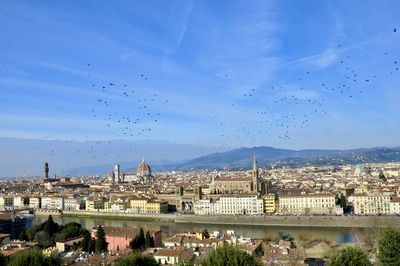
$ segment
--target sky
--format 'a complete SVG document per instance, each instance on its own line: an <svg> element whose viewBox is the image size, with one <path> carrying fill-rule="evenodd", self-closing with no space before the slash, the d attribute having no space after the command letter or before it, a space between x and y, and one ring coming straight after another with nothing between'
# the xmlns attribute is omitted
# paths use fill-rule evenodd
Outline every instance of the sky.
<svg viewBox="0 0 400 266"><path fill-rule="evenodd" d="M343 149L380 146L399 146L400 126L400 78L397 63L400 59L400 18L397 13L400 8L398 1L189 1L5 1L0 2L0 137L22 139L74 141L157 141L206 147L206 151L265 145L283 148L339 148Z"/></svg>

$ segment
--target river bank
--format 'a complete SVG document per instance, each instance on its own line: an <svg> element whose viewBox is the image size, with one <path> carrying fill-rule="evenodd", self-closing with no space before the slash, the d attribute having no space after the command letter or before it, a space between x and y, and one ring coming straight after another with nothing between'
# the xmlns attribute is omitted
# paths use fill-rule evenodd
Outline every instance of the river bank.
<svg viewBox="0 0 400 266"><path fill-rule="evenodd" d="M63 216L67 217L86 218L100 218L117 220L121 220L155 222L169 222L178 223L201 224L230 225L246 225L269 226L296 227L301 227L352 228L365 228L390 226L395 227L400 227L400 216L243 216L203 216L184 214L145 214L123 213L119 213L68 211L64 211Z"/></svg>

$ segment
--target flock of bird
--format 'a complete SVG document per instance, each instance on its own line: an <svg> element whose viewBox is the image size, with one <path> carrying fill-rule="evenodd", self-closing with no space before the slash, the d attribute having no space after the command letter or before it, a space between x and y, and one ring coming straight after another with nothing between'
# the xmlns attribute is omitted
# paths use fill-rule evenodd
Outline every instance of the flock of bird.
<svg viewBox="0 0 400 266"><path fill-rule="evenodd" d="M311 86L310 83L320 80L312 70L305 71L295 80L298 87L294 88L279 84L270 85L266 88L249 88L241 93L239 101L232 102L231 106L244 114L250 119L238 119L231 117L227 120L224 114L209 113L207 117L219 129L216 134L219 140L219 145L213 150L214 152L228 150L234 142L235 146L250 145L260 143L260 139L266 141L270 138L276 138L281 144L292 139L292 131L311 127L314 118L329 114L329 102L331 98L341 97L345 100L352 101L363 96L379 78L388 78L376 75L367 75L360 73L352 63L351 55L346 55L336 61L341 76L337 77L335 82L329 81L319 81L318 85ZM158 130L157 124L165 118L160 110L168 110L169 100L155 93L145 93L126 83L111 81L112 82L100 83L90 82L90 87L98 92L98 96L89 108L92 118L103 122L105 130L110 130L118 141L146 136L153 131ZM86 154L94 158L101 156L107 156L107 153L97 154L96 149L96 144L112 143L110 140L101 142L95 142L87 151L77 150L75 154ZM383 55L391 62L390 69L387 73L388 77L398 72L400 59L395 58L385 51ZM147 74L138 72L137 76L143 83L151 80ZM318 97L308 97L307 94L311 91L318 91ZM224 73L224 79L229 81L230 76ZM259 104L257 100L264 99L263 104ZM87 64L87 68L93 68L92 64ZM55 153L53 149L50 154L55 157ZM393 34L398 30L393 29Z"/></svg>

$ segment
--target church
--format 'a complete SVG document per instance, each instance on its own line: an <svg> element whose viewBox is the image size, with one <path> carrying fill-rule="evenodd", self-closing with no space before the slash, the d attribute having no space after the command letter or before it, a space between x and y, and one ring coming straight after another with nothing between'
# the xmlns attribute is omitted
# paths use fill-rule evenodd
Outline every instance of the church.
<svg viewBox="0 0 400 266"><path fill-rule="evenodd" d="M154 177L152 175L151 168L149 164L143 159L142 159L141 163L138 165L136 173L126 173L120 172L120 167L117 163L114 168L114 172L112 174L112 182L115 183L128 182L147 183L153 181Z"/></svg>
<svg viewBox="0 0 400 266"><path fill-rule="evenodd" d="M253 162L253 169L251 178L247 176L243 177L239 176L235 177L222 177L218 176L213 178L212 182L210 186L210 190L212 194L222 194L245 193L263 193L262 189L263 185L260 181L259 174L256 157L254 155Z"/></svg>

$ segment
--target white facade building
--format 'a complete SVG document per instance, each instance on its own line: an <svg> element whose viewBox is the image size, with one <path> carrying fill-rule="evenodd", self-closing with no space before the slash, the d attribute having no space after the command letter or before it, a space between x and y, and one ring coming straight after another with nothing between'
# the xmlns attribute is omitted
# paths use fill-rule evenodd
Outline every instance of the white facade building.
<svg viewBox="0 0 400 266"><path fill-rule="evenodd" d="M283 214L299 214L303 215L318 214L334 215L340 212L336 209L335 198L335 194L317 194L315 195L293 195L283 196L279 197L279 212Z"/></svg>
<svg viewBox="0 0 400 266"><path fill-rule="evenodd" d="M359 195L353 195L348 198L348 201L352 203L354 210L354 214L359 215L370 215L387 214L391 214L390 205L390 196L386 195L378 194L361 194Z"/></svg>
<svg viewBox="0 0 400 266"><path fill-rule="evenodd" d="M30 197L29 200L29 207L35 209L36 209L40 208L41 198L39 197Z"/></svg>
<svg viewBox="0 0 400 266"><path fill-rule="evenodd" d="M398 198L392 198L390 202L390 214L396 215L400 215L400 198L396 197Z"/></svg>
<svg viewBox="0 0 400 266"><path fill-rule="evenodd" d="M220 212L219 201L214 201L210 199L203 199L195 202L194 207L194 213L200 215L216 215L220 214Z"/></svg>
<svg viewBox="0 0 400 266"><path fill-rule="evenodd" d="M52 196L43 196L41 199L41 208L44 209L59 210L63 210L64 208L64 198L60 197Z"/></svg>
<svg viewBox="0 0 400 266"><path fill-rule="evenodd" d="M219 214L224 215L246 214L250 215L263 214L264 205L263 204L263 199L254 194L234 194L232 195L224 195L220 197L219 204Z"/></svg>

